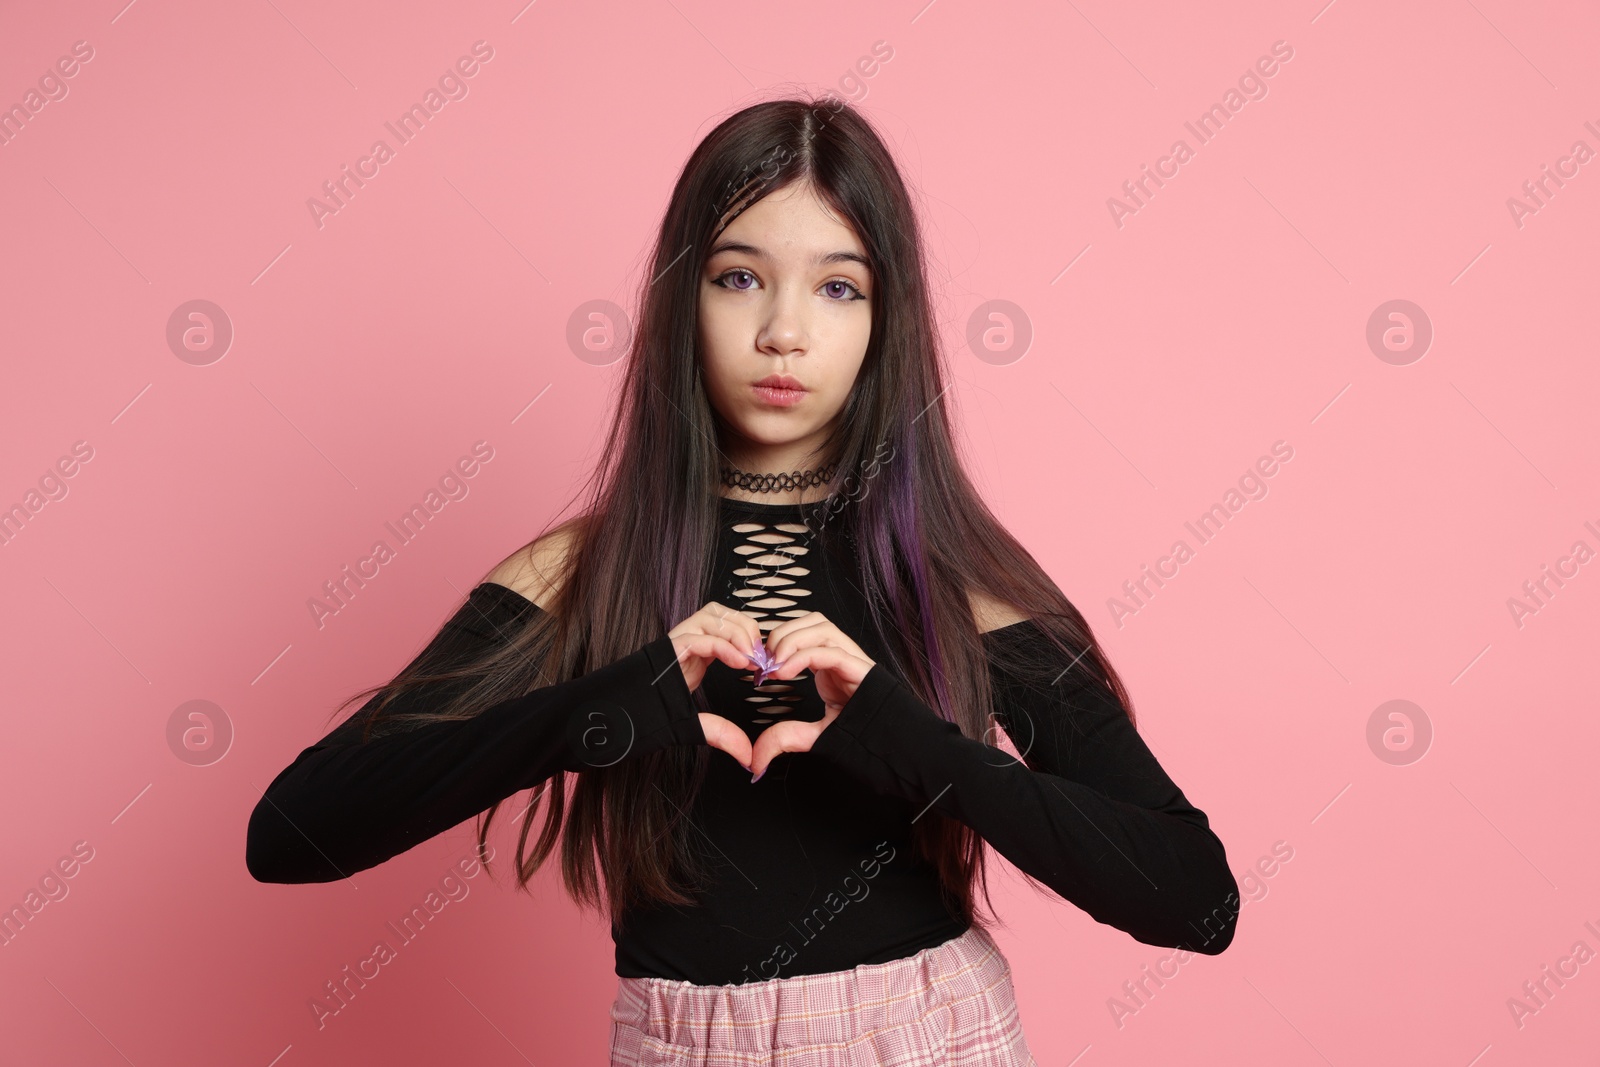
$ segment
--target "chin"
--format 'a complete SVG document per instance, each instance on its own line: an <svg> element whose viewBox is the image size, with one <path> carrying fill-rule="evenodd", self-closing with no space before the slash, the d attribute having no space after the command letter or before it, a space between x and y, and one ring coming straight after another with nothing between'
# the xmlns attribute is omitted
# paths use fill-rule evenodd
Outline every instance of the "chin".
<svg viewBox="0 0 1600 1067"><path fill-rule="evenodd" d="M752 417L735 426L735 431L752 444L771 447L791 444L812 432L813 427L797 425L793 419L785 417L781 412Z"/></svg>

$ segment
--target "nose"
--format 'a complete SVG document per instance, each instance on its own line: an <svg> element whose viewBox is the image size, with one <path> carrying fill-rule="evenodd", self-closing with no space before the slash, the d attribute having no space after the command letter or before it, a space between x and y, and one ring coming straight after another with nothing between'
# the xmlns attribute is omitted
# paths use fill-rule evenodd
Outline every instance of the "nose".
<svg viewBox="0 0 1600 1067"><path fill-rule="evenodd" d="M808 342L808 331L803 312L804 300L802 295L779 292L769 304L769 313L756 338L756 346L763 353L776 356L797 355L805 352Z"/></svg>

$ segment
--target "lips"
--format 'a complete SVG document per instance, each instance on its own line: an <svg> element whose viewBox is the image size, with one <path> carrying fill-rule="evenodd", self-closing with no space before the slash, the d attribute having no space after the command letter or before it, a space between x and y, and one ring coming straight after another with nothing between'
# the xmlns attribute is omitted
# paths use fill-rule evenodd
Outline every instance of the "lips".
<svg viewBox="0 0 1600 1067"><path fill-rule="evenodd" d="M774 408L790 408L800 403L807 394L806 388L793 376L773 374L752 385L752 392L760 402Z"/></svg>

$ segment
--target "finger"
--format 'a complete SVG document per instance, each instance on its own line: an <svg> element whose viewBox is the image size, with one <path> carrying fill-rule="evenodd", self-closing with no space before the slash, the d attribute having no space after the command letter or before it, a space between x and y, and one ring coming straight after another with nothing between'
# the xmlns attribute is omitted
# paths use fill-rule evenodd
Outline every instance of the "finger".
<svg viewBox="0 0 1600 1067"><path fill-rule="evenodd" d="M724 717L711 713L699 713L698 718L708 745L726 752L748 768L750 760L751 743L742 729Z"/></svg>
<svg viewBox="0 0 1600 1067"><path fill-rule="evenodd" d="M791 631L779 639L776 645L769 641L768 650L780 661L789 659L801 649L826 645L838 647L860 659L869 660L864 651L834 624L819 615L819 622Z"/></svg>
<svg viewBox="0 0 1600 1067"><path fill-rule="evenodd" d="M765 638L767 647L771 652L784 637L798 629L815 623L826 618L821 612L812 611L803 615L788 619L773 627L765 633Z"/></svg>
<svg viewBox="0 0 1600 1067"><path fill-rule="evenodd" d="M827 645L814 645L797 651L782 663L773 676L785 680L792 680L801 670L834 670L853 685L859 685L873 665L870 661L858 657L837 646Z"/></svg>
<svg viewBox="0 0 1600 1067"><path fill-rule="evenodd" d="M708 745L729 754L748 771L751 767L753 753L750 741L744 730L725 718L711 713L699 713L699 720Z"/></svg>
<svg viewBox="0 0 1600 1067"><path fill-rule="evenodd" d="M711 606L718 619L738 628L751 637L753 641L760 641L763 635L757 620L743 610L740 606L713 602Z"/></svg>
<svg viewBox="0 0 1600 1067"><path fill-rule="evenodd" d="M748 669L752 662L748 654L737 647L728 639L705 633L686 633L673 638L681 668L685 655L697 656L703 659L717 659L736 670Z"/></svg>
<svg viewBox="0 0 1600 1067"><path fill-rule="evenodd" d="M802 729L810 724L791 720L770 726L757 737L752 753L750 768L752 772L752 784L760 779L774 758L785 752L806 751L810 748Z"/></svg>
<svg viewBox="0 0 1600 1067"><path fill-rule="evenodd" d="M699 614L706 616L703 627L705 631L728 639L743 651L748 653L758 644L762 642L762 635L757 621L743 612L719 603L713 602L706 605Z"/></svg>
<svg viewBox="0 0 1600 1067"><path fill-rule="evenodd" d="M728 720L723 719L721 728L723 745L722 750L730 754L748 770L753 763L753 745L745 730Z"/></svg>
<svg viewBox="0 0 1600 1067"><path fill-rule="evenodd" d="M832 624L818 624L790 633L778 648L771 649L774 658L781 662L789 661L807 648L836 648L865 662L872 662L872 658Z"/></svg>

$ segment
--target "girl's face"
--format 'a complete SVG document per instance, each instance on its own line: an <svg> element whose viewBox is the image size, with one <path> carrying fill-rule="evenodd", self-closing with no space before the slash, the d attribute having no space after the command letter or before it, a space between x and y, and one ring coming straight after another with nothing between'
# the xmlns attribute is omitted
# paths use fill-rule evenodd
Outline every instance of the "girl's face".
<svg viewBox="0 0 1600 1067"><path fill-rule="evenodd" d="M826 435L831 423L841 414L862 363L870 335L872 279L864 249L853 230L833 213L803 180L771 194L746 209L717 238L702 273L697 304L702 378L712 405L727 426L729 458L737 465L752 470L793 469Z"/></svg>

